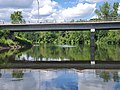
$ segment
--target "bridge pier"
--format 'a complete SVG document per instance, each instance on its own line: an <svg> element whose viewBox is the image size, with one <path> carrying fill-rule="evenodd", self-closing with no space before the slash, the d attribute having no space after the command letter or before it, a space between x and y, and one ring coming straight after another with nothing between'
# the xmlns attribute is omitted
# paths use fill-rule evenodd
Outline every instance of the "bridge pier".
<svg viewBox="0 0 120 90"><path fill-rule="evenodd" d="M90 50L91 50L90 54L91 64L95 64L95 29L91 29L90 32Z"/></svg>

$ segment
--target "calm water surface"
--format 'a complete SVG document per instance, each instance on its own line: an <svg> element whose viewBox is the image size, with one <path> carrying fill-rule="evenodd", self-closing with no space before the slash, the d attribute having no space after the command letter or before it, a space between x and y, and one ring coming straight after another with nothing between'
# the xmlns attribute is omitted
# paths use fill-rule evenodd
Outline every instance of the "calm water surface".
<svg viewBox="0 0 120 90"><path fill-rule="evenodd" d="M103 70L87 69L83 70L73 69L0 69L0 90L120 90L120 70ZM35 46L30 49L24 48L25 49L15 50L9 50L1 51L0 54L0 66L6 67L15 62L16 63L20 61L67 61L86 60L90 60L91 49L90 49L89 45L74 46L64 45L42 45L38 46ZM105 61L109 60L110 61L120 61L120 47L118 46L99 46L95 47L95 60L100 60Z"/></svg>
<svg viewBox="0 0 120 90"><path fill-rule="evenodd" d="M26 49L14 50L7 50L3 52L0 52L0 59L5 60L10 60L8 61L12 60L12 61L14 60L19 61L19 60L36 61L68 61L85 60L89 60L91 59L90 55L91 57L91 50L89 45L72 46L68 45L36 45L38 46L34 46L30 49L28 49L24 48ZM95 47L95 60L100 60L105 61L109 60L110 61L120 61L120 46L109 45L107 46L99 46Z"/></svg>
<svg viewBox="0 0 120 90"><path fill-rule="evenodd" d="M120 90L120 70L86 70L68 69L56 69L52 70L38 69L34 70L30 69L1 69L0 72L0 90Z"/></svg>

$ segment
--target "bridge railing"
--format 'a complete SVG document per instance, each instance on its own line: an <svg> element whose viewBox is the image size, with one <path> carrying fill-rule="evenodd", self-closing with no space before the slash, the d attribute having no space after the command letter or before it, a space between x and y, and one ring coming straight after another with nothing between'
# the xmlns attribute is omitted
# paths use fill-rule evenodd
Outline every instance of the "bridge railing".
<svg viewBox="0 0 120 90"><path fill-rule="evenodd" d="M47 20L39 20L39 23L38 20L32 21L28 20L27 19L25 23L27 24L32 23L36 23L34 24L41 23L63 23L67 22L65 23L69 22L67 23L74 22L96 22L109 21L120 21L120 17L108 17L110 18L102 19L95 18L91 19L87 20L88 19L76 19L78 20L71 19L73 20L69 19L67 19L63 20L65 19L61 19ZM13 24L10 22L6 22L2 20L0 20L0 24ZM22 23L17 23L20 24Z"/></svg>
<svg viewBox="0 0 120 90"><path fill-rule="evenodd" d="M94 18L96 19L91 19L88 21L94 21L94 22L98 21L96 22L101 21L120 21L120 17L110 17L108 18L100 19Z"/></svg>

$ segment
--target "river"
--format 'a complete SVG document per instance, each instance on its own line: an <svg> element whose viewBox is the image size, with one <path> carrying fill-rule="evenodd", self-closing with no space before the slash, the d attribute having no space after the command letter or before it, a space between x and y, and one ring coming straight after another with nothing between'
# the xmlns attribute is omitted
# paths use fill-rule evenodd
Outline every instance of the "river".
<svg viewBox="0 0 120 90"><path fill-rule="evenodd" d="M47 70L41 69L1 69L0 72L0 90L120 90L120 70L98 70L90 69L92 70L86 69L86 70L68 69L45 69Z"/></svg>
<svg viewBox="0 0 120 90"><path fill-rule="evenodd" d="M15 61L13 60L20 61L18 60L31 61L76 61L85 60L89 60L91 59L90 55L91 57L91 50L89 45L72 46L68 45L34 45L32 48L28 49L26 48L18 50L14 49L2 51L0 53L0 59L4 60L8 60L11 61L9 60ZM109 45L105 46L99 46L95 47L95 60L108 61L120 61L120 46L114 45Z"/></svg>
<svg viewBox="0 0 120 90"><path fill-rule="evenodd" d="M47 61L47 62L52 61L73 61L71 62L78 61L90 61L91 59L91 50L89 45L72 46L70 45L34 45L33 47L29 49L27 48L23 48L18 50L14 49L6 50L0 52L0 68L1 66L0 73L0 90L49 90L120 90L120 71L118 68L117 70L113 69L77 69L73 68L65 69L66 68L53 69L47 68L49 69L33 69L32 65L30 69L26 68L13 68L7 68L11 65L23 61L21 65L27 62L32 62L32 63L36 62ZM113 61L117 62L120 61L120 47L115 45L109 45L107 46L96 46L94 56L96 61ZM38 65L40 64L39 62Z"/></svg>

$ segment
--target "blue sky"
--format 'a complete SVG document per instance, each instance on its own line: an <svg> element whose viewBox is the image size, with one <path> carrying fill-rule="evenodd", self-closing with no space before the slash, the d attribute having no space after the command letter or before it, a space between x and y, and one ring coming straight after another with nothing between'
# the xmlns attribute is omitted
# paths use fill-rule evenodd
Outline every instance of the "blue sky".
<svg viewBox="0 0 120 90"><path fill-rule="evenodd" d="M48 21L51 22L58 21L60 22L65 21L69 21L73 19L77 20L78 19L88 19L97 17L94 12L96 8L97 8L105 2L107 1L108 2L112 4L115 2L119 2L120 4L120 0L38 0L40 4L39 7L39 15L38 14L38 5L37 0L0 0L0 19L1 23L2 21L6 22L10 22L10 14L14 12L15 11L22 11L22 16L23 14L24 18L26 21L37 22L38 18L39 17L39 21L44 22ZM117 9L119 10L118 12L120 13L120 7Z"/></svg>

